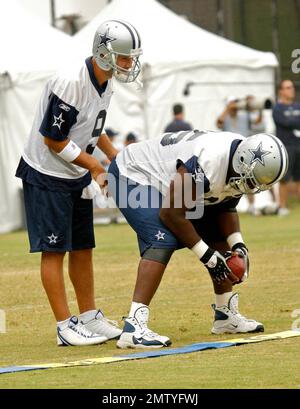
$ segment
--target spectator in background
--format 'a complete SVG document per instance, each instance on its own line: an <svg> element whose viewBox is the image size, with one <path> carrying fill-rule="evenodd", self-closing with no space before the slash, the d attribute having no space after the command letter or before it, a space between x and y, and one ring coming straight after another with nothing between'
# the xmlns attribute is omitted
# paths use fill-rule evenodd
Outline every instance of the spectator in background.
<svg viewBox="0 0 300 409"><path fill-rule="evenodd" d="M253 110L251 102L255 99L251 94L245 98L244 102L240 100L234 96L228 96L226 106L222 114L218 117L216 125L220 130L231 132L238 133L246 137L259 132L264 132L265 126L261 110Z"/></svg>
<svg viewBox="0 0 300 409"><path fill-rule="evenodd" d="M187 122L184 119L184 112L183 105L181 104L176 104L174 105L173 106L173 113L174 117L172 121L166 127L164 131L165 132L170 132L187 131L192 130L192 126Z"/></svg>
<svg viewBox="0 0 300 409"><path fill-rule="evenodd" d="M282 80L278 89L278 101L275 105L273 111L273 117L276 127L277 136L284 144L287 150L289 158L289 166L287 174L280 183L279 194L280 207L278 213L280 215L284 216L289 213L289 209L287 208L288 190L288 182L292 180L296 182L298 196L300 196L300 103L295 102L295 88L293 82L290 80Z"/></svg>
<svg viewBox="0 0 300 409"><path fill-rule="evenodd" d="M263 133L265 130L265 125L263 119L262 110L253 109L254 96L250 95L243 99L239 99L234 96L228 96L226 106L222 113L218 118L216 124L218 128L228 132L238 133L246 137L259 133ZM255 208L254 197L253 195L248 195L247 198L249 203L248 212L249 213L256 216L262 214L259 210ZM275 201L275 197L272 189L271 194L274 202Z"/></svg>
<svg viewBox="0 0 300 409"><path fill-rule="evenodd" d="M138 142L137 137L133 132L129 132L126 136L124 143L124 145L125 147L133 143L134 143Z"/></svg>
<svg viewBox="0 0 300 409"><path fill-rule="evenodd" d="M107 135L110 139L111 143L112 142L116 139L115 138L119 133L114 130L111 128L105 128L105 131Z"/></svg>

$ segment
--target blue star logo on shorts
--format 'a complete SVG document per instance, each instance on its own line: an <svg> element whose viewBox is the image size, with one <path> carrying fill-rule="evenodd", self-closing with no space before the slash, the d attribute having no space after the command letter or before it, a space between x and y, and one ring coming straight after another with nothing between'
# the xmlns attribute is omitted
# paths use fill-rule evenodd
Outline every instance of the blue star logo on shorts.
<svg viewBox="0 0 300 409"><path fill-rule="evenodd" d="M56 244L57 242L57 240L58 236L55 236L52 232L51 236L47 236L49 240L49 244L54 244L52 243Z"/></svg>
<svg viewBox="0 0 300 409"><path fill-rule="evenodd" d="M154 236L156 237L158 241L166 239L165 238L165 233L164 233L159 230L157 234Z"/></svg>

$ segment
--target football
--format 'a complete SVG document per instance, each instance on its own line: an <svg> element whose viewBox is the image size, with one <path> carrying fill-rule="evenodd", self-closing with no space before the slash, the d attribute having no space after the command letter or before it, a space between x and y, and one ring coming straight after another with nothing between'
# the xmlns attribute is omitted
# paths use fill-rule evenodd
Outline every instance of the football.
<svg viewBox="0 0 300 409"><path fill-rule="evenodd" d="M240 254L233 253L226 261L227 264L230 269L231 269L232 273L240 279L242 279L246 270L246 265L245 258L239 255Z"/></svg>

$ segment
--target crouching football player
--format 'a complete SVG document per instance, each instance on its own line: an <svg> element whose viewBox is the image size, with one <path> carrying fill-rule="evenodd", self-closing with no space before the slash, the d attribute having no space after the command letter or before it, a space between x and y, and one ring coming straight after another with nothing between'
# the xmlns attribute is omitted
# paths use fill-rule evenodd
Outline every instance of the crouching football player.
<svg viewBox="0 0 300 409"><path fill-rule="evenodd" d="M283 145L274 135L260 134L245 138L238 134L227 132L213 132L185 131L176 133L168 133L159 138L131 145L119 153L109 167L109 190L131 227L136 231L141 255L132 304L117 346L121 348L167 347L172 343L168 337L157 334L148 328L149 312L149 305L158 287L173 252L177 249L187 247L192 250L203 265L207 268L213 283L215 295L214 313L215 317L212 329L213 334L259 332L264 330L263 324L240 314L238 308L238 294L232 294L232 286L244 280L250 271L246 267L244 276L240 279L236 277L226 264L226 252L235 251L244 256L249 266L247 247L240 232L239 218L235 208L243 194L252 194L269 189L284 176L288 163L286 150ZM192 198L197 200L197 191L200 185L204 205L197 208L198 215L190 210L196 203L186 204L185 192L192 192ZM187 211L193 216L187 218Z"/></svg>

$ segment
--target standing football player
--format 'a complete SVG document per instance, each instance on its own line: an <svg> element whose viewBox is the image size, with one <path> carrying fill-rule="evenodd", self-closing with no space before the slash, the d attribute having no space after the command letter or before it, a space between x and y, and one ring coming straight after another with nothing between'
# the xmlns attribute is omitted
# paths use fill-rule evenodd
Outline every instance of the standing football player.
<svg viewBox="0 0 300 409"><path fill-rule="evenodd" d="M41 252L41 279L57 322L57 345L85 345L98 344L120 336L121 329L105 318L102 312L96 309L94 294L92 250L95 245L94 239L92 198L99 187L95 180L105 170L92 155L96 144L111 160L117 153L106 135L102 133L108 108L112 94L112 76L123 82L132 82L138 77L141 68L139 58L142 52L140 37L136 29L130 24L124 21L110 20L100 25L95 34L93 46L93 55L85 60L84 65L68 67L49 80L42 94L30 134L16 173L23 181L24 197L30 246L30 252ZM66 252L69 252L69 275L74 288L80 313L79 317L72 315L68 306L63 275L63 261Z"/></svg>
<svg viewBox="0 0 300 409"><path fill-rule="evenodd" d="M207 269L213 281L215 296L214 312L215 318L212 329L213 334L259 332L265 330L261 323L240 315L238 308L238 294L232 294L232 286L246 279L249 273L248 251L240 231L239 219L236 208L241 196L269 189L284 176L288 163L286 151L280 140L270 134L258 134L246 138L238 134L227 132L213 132L184 131L176 133L166 133L160 138L131 145L119 153L109 167L109 189L122 213L137 234L141 257L131 307L117 346L121 348L140 348L169 346L171 342L168 337L159 335L148 328L149 305L159 285L167 265L174 250L183 247L187 247L192 250ZM245 269L244 276L238 279L226 264L227 251L236 252L245 259ZM187 196L190 192L192 200Z"/></svg>

